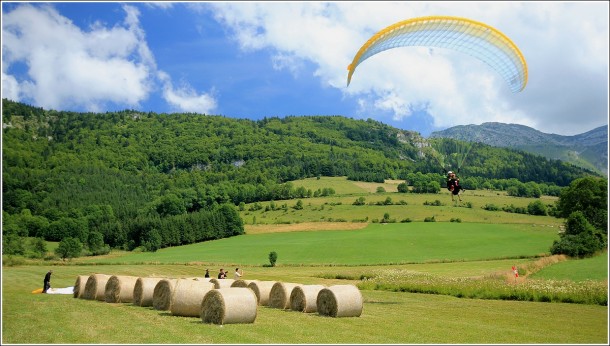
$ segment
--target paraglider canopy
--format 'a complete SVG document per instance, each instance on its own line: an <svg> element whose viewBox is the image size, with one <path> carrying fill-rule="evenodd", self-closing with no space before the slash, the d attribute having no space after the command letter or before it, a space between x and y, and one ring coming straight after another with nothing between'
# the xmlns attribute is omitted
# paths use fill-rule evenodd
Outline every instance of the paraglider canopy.
<svg viewBox="0 0 610 346"><path fill-rule="evenodd" d="M347 86L349 84L357 66L369 57L386 50L397 47L420 46L448 48L474 56L490 66L499 73L508 84L512 92L521 92L527 84L528 74L526 61L519 49L508 37L496 29L486 24L469 19L449 16L428 16L409 19L393 24L381 30L372 36L359 50L348 67Z"/></svg>
<svg viewBox="0 0 610 346"><path fill-rule="evenodd" d="M429 140L431 151L428 153L434 162L438 163L441 169L448 175L456 173L459 174L461 169L463 168L469 154L474 145L474 142L468 141L458 140L450 138L433 138Z"/></svg>

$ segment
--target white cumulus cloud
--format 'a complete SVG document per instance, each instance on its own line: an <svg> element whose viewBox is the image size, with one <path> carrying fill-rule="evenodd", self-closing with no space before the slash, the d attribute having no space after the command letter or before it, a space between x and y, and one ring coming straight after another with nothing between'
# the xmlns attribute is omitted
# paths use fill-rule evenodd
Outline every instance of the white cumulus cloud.
<svg viewBox="0 0 610 346"><path fill-rule="evenodd" d="M85 109L91 111L106 111L109 104L125 107L137 107L148 98L157 87L159 74L164 74L163 87L167 101L180 110L191 111L194 106L211 105L215 103L211 96L198 93L186 86L179 90L166 92L170 77L157 69L154 57L147 44L145 34L139 22L139 11L135 6L124 5L125 18L123 22L110 27L97 21L84 31L48 4L37 6L23 3L8 13L2 13L2 84L3 96L18 101L29 102L40 107L56 109ZM11 68L24 66L27 72L21 77L16 77Z"/></svg>
<svg viewBox="0 0 610 346"><path fill-rule="evenodd" d="M300 59L314 63L317 67L314 73L324 85L341 89L346 97L357 100L363 117L372 117L384 121L389 119L405 121L416 111L424 110L433 117L435 126L441 127L494 121L527 125L552 133L568 135L584 132L607 123L608 105L608 3L594 2L378 2L282 2L212 3L217 20L231 29L241 48L245 50L269 49L276 64L279 56L288 56L294 61ZM376 32L390 25L409 18L430 15L443 15L469 18L493 26L511 38L524 54L529 68L529 79L526 88L521 93L512 93L507 84L498 73L482 62L462 53L442 49L400 48L379 53L358 66L349 87L346 87L347 67L360 47Z"/></svg>
<svg viewBox="0 0 610 346"><path fill-rule="evenodd" d="M159 72L159 77L163 82L163 96L166 101L174 107L182 111L204 114L209 113L217 107L217 104L214 98L208 94L202 94L200 95L187 84L184 81L180 87L176 88L167 74L163 72Z"/></svg>

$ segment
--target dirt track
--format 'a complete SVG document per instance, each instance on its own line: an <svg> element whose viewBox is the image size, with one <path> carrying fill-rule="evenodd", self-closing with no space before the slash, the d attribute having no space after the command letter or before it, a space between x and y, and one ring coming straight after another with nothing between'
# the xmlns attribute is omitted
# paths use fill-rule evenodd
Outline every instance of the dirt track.
<svg viewBox="0 0 610 346"><path fill-rule="evenodd" d="M368 223L338 222L308 222L310 223L287 224L276 224L268 225L264 224L256 225L245 225L244 228L246 234L254 234L273 233L284 232L307 231L341 230L357 230L366 227Z"/></svg>

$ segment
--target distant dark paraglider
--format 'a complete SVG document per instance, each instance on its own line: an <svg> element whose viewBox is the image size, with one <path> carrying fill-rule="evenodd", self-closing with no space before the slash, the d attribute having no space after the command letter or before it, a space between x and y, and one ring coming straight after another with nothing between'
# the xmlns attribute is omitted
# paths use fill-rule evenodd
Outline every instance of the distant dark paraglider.
<svg viewBox="0 0 610 346"><path fill-rule="evenodd" d="M513 93L520 92L525 88L528 78L528 71L525 59L517 46L505 35L496 29L483 23L464 18L448 16L428 16L409 19L389 26L373 35L358 51L348 69L347 86L349 84L357 66L369 57L386 50L398 47L417 46L448 48L467 54L479 59L497 71L508 84Z"/></svg>

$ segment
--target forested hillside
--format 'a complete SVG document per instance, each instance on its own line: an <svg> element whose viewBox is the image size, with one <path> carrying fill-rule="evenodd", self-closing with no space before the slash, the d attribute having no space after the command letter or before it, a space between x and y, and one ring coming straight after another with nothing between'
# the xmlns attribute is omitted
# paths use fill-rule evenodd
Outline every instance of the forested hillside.
<svg viewBox="0 0 610 346"><path fill-rule="evenodd" d="M399 130L370 119L366 121L337 116L315 116L268 118L257 121L198 114L167 114L145 113L131 110L101 113L81 113L47 110L3 99L2 167L3 171L3 233L11 232L53 240L73 237L88 245L92 236L110 246L131 249L140 246L150 249L230 236L243 233L243 227L234 206L243 203L315 196L333 190L307 191L294 188L288 181L314 176L345 176L360 180L406 179L414 173L427 173L442 184L443 168L436 159L440 154L432 148L444 148L443 156L451 157L452 141L435 139L436 143L427 141L414 132ZM488 186L505 189L508 181L531 182L559 188L568 185L573 179L595 174L572 165L522 152L474 144L460 173L473 188Z"/></svg>

